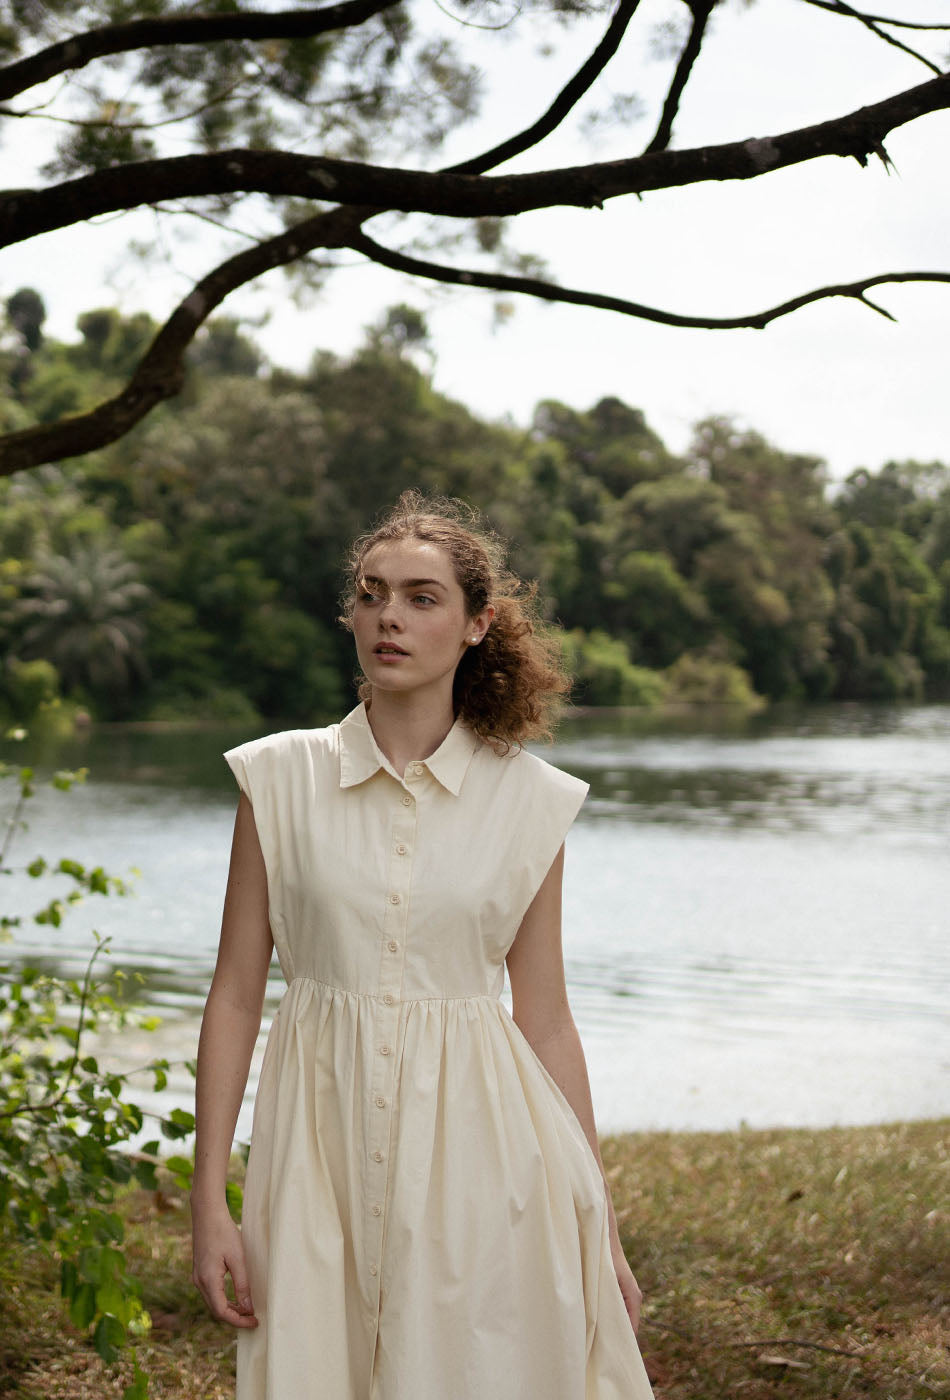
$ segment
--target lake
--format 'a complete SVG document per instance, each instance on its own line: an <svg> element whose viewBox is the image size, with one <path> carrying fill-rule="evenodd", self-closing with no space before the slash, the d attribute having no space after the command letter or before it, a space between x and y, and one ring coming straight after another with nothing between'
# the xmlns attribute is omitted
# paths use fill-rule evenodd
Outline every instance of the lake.
<svg viewBox="0 0 950 1400"><path fill-rule="evenodd" d="M567 842L564 949L572 1006L587 1052L598 1124L602 1131L864 1123L950 1114L950 706L836 706L776 710L745 720L576 714L563 724L557 744L536 751L591 783L591 794ZM90 899L69 915L60 931L28 926L16 939L14 954L77 970L82 965L92 927L112 937L112 963L144 974L146 999L165 1019L158 1033L126 1032L108 1051L126 1066L158 1054L184 1060L195 1053L200 1009L213 966L237 790L219 753L251 734L233 729L180 732L104 727L40 751L39 765L90 766L90 782L67 795L43 791L29 809L30 829L17 837L11 862L23 867L38 854L104 865L111 874L141 871L131 899ZM6 882L7 910L30 913L49 897L41 883L16 875ZM191 1081L179 1070L161 1104L190 1104ZM282 988L275 966L264 1017L272 1015ZM250 1091L239 1123L239 1138L249 1134ZM1 756L34 757L4 743Z"/></svg>

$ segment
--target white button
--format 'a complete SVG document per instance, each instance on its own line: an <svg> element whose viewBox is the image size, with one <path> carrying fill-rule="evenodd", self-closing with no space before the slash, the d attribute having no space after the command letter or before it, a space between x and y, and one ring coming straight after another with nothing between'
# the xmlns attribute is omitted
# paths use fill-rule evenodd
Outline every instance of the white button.
<svg viewBox="0 0 950 1400"><path fill-rule="evenodd" d="M421 775L423 772L423 765L420 763L414 763L411 767L411 772L415 775Z"/></svg>
<svg viewBox="0 0 950 1400"><path fill-rule="evenodd" d="M378 1150L373 1153L373 1159L377 1162L382 1162L383 1158L383 1155L381 1151Z"/></svg>
<svg viewBox="0 0 950 1400"><path fill-rule="evenodd" d="M407 847L401 843L396 845L395 849L397 854L402 855L407 854Z"/></svg>
<svg viewBox="0 0 950 1400"><path fill-rule="evenodd" d="M411 805L415 799L411 795L407 794L402 797L402 805L407 806Z"/></svg>
<svg viewBox="0 0 950 1400"><path fill-rule="evenodd" d="M391 1052L391 1047L387 1045L382 1045L379 1050L379 1053L384 1056L388 1056Z"/></svg>
<svg viewBox="0 0 950 1400"><path fill-rule="evenodd" d="M382 1214L381 1207L377 1204L372 1207L372 1214L377 1217Z"/></svg>
<svg viewBox="0 0 950 1400"><path fill-rule="evenodd" d="M388 992L383 995L383 1000L386 1005L392 1005L394 1002L394 995Z"/></svg>
<svg viewBox="0 0 950 1400"><path fill-rule="evenodd" d="M397 893L393 893L389 895L389 902L394 905L398 905L400 902L400 895Z"/></svg>
<svg viewBox="0 0 950 1400"><path fill-rule="evenodd" d="M369 1266L369 1272L372 1276L376 1276L377 1272L377 1267L374 1263Z"/></svg>
<svg viewBox="0 0 950 1400"><path fill-rule="evenodd" d="M399 946L397 940L390 940L387 945L389 951L393 952L397 951Z"/></svg>
<svg viewBox="0 0 950 1400"><path fill-rule="evenodd" d="M384 1108L386 1104L386 1100L381 1096L376 1096L375 1101L375 1105L379 1108Z"/></svg>

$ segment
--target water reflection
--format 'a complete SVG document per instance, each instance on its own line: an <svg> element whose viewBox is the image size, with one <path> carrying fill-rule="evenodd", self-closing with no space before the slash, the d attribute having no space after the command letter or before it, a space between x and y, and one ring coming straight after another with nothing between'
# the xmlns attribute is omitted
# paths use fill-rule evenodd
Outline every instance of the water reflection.
<svg viewBox="0 0 950 1400"><path fill-rule="evenodd" d="M576 719L566 724L552 760L580 774L592 785L587 815L609 817L629 815L632 807L641 821L701 827L820 832L894 840L908 834L941 845L950 824L950 709L944 707L849 706L778 712L748 719L740 736L734 720L726 731L708 721L704 731L687 730L682 715L665 721L662 730L630 727L630 720Z"/></svg>

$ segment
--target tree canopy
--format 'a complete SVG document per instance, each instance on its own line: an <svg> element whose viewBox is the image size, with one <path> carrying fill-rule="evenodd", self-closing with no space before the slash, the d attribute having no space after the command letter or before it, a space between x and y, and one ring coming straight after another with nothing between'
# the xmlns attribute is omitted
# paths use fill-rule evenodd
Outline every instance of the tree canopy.
<svg viewBox="0 0 950 1400"><path fill-rule="evenodd" d="M337 623L347 545L407 484L468 499L510 543L515 571L538 581L547 616L560 623L579 702L602 706L724 701L750 708L765 699L915 699L950 696L950 465L902 460L854 472L833 497L821 459L784 450L723 417L700 422L684 455L671 453L637 408L605 396L585 412L547 399L526 426L487 422L432 388L425 319L406 306L386 311L352 357L318 353L306 373L264 368L254 343L231 321L212 320L195 339L187 390L106 449L0 482L0 725L82 706L98 718L314 721L345 706L355 668L350 636ZM47 337L37 303L23 290L9 299L0 344L22 338L0 363L16 415L41 424L110 392L155 329L146 319L103 308L82 314L75 342Z"/></svg>
<svg viewBox="0 0 950 1400"><path fill-rule="evenodd" d="M831 112L817 124L723 143L677 149L673 134L684 94L699 61L729 63L715 48L715 11L740 0L544 0L541 9L523 11L509 0L458 0L451 15L420 0L354 0L282 9L215 0L199 5L151 0L0 0L0 42L9 60L0 70L0 118L9 141L32 124L49 133L41 186L0 192L0 246L8 246L100 216L148 206L169 223L186 216L221 228L232 251L189 290L107 396L36 424L10 424L0 443L0 474L86 452L116 440L183 384L185 351L229 293L279 266L319 281L343 254L439 282L584 305L674 326L720 328L758 327L824 298L848 297L888 315L868 294L885 282L950 282L950 270L880 270L858 280L802 291L775 306L725 317L702 317L555 283L507 248L506 222L528 212L563 206L597 209L606 201L708 181L745 181L823 157L888 162L886 139L897 128L950 107L950 77L942 66L950 24L910 14L882 15L841 0L797 0L804 17L851 26L906 54L921 70L921 81L853 111ZM546 13L572 29L597 21L600 34L566 83L490 149L437 168L450 134L463 138L487 87L470 54L472 29L497 30L498 43ZM548 167L535 148L578 120L580 106L619 57L635 30L663 22L669 78L646 145L617 159ZM632 93L615 93L612 116L623 125L637 107ZM36 323L35 306L16 309L23 327ZM502 168L520 155L517 174ZM596 266L596 230L589 260Z"/></svg>

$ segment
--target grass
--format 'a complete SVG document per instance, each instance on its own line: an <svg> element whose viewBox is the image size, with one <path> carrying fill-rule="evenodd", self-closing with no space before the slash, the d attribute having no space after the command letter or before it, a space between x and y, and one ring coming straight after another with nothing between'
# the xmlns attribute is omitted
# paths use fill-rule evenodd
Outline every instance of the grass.
<svg viewBox="0 0 950 1400"><path fill-rule="evenodd" d="M765 1399L925 1400L950 1394L950 1126L950 1120L857 1129L748 1131L730 1134L639 1134L605 1139L603 1153L625 1246L646 1296L640 1341L658 1400ZM137 1348L156 1400L222 1400L233 1395L234 1336L209 1321L189 1281L188 1205L176 1194L137 1192L123 1199L129 1245L153 1320L152 1335ZM0 1264L0 1396L29 1400L109 1400L120 1396L129 1371L104 1368L84 1337L63 1320L52 1263L10 1251Z"/></svg>
<svg viewBox="0 0 950 1400"><path fill-rule="evenodd" d="M855 1129L632 1136L607 1140L603 1150L624 1243L646 1297L640 1344L658 1396L666 1400L709 1400L725 1395L757 1400L772 1397L913 1400L950 1395L950 1121Z"/></svg>

